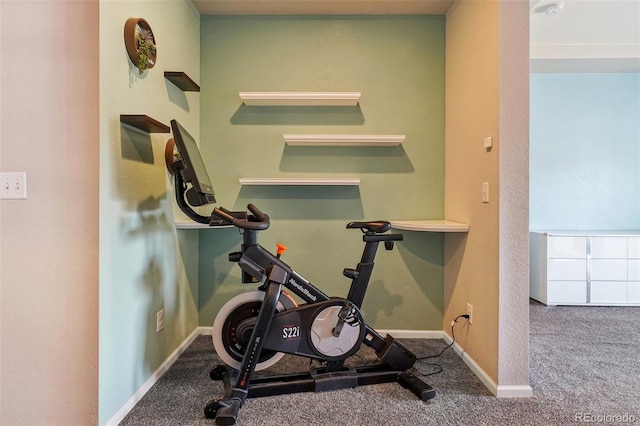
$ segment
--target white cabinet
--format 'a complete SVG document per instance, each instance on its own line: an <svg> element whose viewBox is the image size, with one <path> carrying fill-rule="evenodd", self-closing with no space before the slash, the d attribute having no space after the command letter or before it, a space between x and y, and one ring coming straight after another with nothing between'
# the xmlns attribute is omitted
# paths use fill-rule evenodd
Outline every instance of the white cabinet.
<svg viewBox="0 0 640 426"><path fill-rule="evenodd" d="M615 233L593 232L531 232L530 271L530 297L548 305L640 305L640 232Z"/></svg>
<svg viewBox="0 0 640 426"><path fill-rule="evenodd" d="M628 299L629 303L634 304L640 304L640 236L628 238Z"/></svg>
<svg viewBox="0 0 640 426"><path fill-rule="evenodd" d="M587 300L587 238L583 236L561 235L549 235L545 233L531 233L530 292L531 297L546 304L585 304Z"/></svg>

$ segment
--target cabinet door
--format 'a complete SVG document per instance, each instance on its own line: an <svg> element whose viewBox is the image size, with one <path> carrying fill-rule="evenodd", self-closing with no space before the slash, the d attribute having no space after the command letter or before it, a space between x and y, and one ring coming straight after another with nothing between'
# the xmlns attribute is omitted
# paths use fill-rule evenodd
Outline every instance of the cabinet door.
<svg viewBox="0 0 640 426"><path fill-rule="evenodd" d="M631 303L640 304L640 282L629 282L628 285L628 303Z"/></svg>
<svg viewBox="0 0 640 426"><path fill-rule="evenodd" d="M551 281L569 281L573 280L578 281L586 281L586 259L549 259L548 264L548 273L547 278Z"/></svg>
<svg viewBox="0 0 640 426"><path fill-rule="evenodd" d="M640 236L631 236L633 237L628 237L628 256L629 258L640 259Z"/></svg>
<svg viewBox="0 0 640 426"><path fill-rule="evenodd" d="M585 304L587 300L586 281L549 281L547 295L547 304L553 305L556 304Z"/></svg>
<svg viewBox="0 0 640 426"><path fill-rule="evenodd" d="M604 282L600 281L592 281L591 283L590 302L596 304L621 304L628 303L628 283L625 281L608 281Z"/></svg>
<svg viewBox="0 0 640 426"><path fill-rule="evenodd" d="M587 250L586 237L566 236L549 236L548 241L548 252L547 254L549 258L586 258Z"/></svg>
<svg viewBox="0 0 640 426"><path fill-rule="evenodd" d="M627 237L611 237L607 236L605 237L591 237L591 249L590 253L592 258L621 259L627 259Z"/></svg>
<svg viewBox="0 0 640 426"><path fill-rule="evenodd" d="M640 259L629 259L628 262L628 280L631 281L640 281Z"/></svg>
<svg viewBox="0 0 640 426"><path fill-rule="evenodd" d="M627 259L591 259L591 280L598 281L627 281Z"/></svg>

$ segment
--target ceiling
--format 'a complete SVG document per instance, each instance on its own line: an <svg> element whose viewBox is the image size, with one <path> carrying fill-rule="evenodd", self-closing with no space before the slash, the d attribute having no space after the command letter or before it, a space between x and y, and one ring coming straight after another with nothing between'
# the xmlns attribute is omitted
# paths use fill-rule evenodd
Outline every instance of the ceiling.
<svg viewBox="0 0 640 426"><path fill-rule="evenodd" d="M530 4L531 14L530 24L531 66L532 71L545 72L571 71L576 72L640 72L640 0L532 0ZM545 8L560 2L563 6L558 14L545 14Z"/></svg>
<svg viewBox="0 0 640 426"><path fill-rule="evenodd" d="M530 17L531 70L535 72L640 72L640 0L499 0L504 1L529 1ZM191 0L201 14L445 14L455 0ZM546 14L546 9L549 5L558 3L562 6L558 14Z"/></svg>

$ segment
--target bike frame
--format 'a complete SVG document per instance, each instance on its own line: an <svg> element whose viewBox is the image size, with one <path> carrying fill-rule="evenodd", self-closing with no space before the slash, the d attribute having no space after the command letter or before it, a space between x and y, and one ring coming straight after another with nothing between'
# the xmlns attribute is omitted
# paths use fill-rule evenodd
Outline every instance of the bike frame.
<svg viewBox="0 0 640 426"><path fill-rule="evenodd" d="M257 243L257 231L251 230L244 230L243 239L243 251L238 263L244 272L253 278L254 282L262 282L266 284L265 279L272 283L277 282L282 286L308 303L315 303L331 299L327 295L277 257L265 249ZM378 246L381 241L387 242L401 239L402 235L390 234L382 235L363 235L365 247L362 257L355 270L346 269L344 275L353 278L347 299L357 307L361 308L363 302L374 265L374 261ZM378 352L383 351L390 342L365 323L365 336L364 343ZM399 369L410 368L403 365L394 366ZM267 276L270 270L274 277ZM230 255L238 257L239 253Z"/></svg>
<svg viewBox="0 0 640 426"><path fill-rule="evenodd" d="M296 373L272 376L252 377L263 348L273 350L270 345L277 346L277 352L294 353L275 344L271 326L278 327L281 316L297 310L302 316L302 310L331 301L330 297L316 287L281 260L279 255L274 255L258 244L257 231L268 228L268 217L264 216L267 225L262 224L263 220L258 221L260 228L238 227L244 235L240 252L230 253L229 260L238 263L243 272L242 282L260 283L259 287L265 294L241 363L239 370L233 370L220 365L210 372L211 379L225 381L225 391L223 399L210 401L205 407L205 416L215 418L218 425L234 425L239 411L247 398L310 391L327 391L380 383L397 382L425 401L435 398L435 390L407 371L415 364L416 356L391 336L383 337L365 323L359 344L364 343L374 349L381 363L360 367L343 367L347 357L335 359L323 356L314 356L304 351L297 354L326 362L322 368L313 368L307 373ZM352 280L347 299L337 299L353 305L359 310L363 302L374 265L374 259L380 242L384 242L387 250L393 249L393 242L402 240L402 235L378 233L368 229L373 223L354 223L349 227L362 229L365 246L361 260L355 269L345 268L343 274ZM307 303L277 314L277 306L282 292L285 288ZM307 332L308 323L300 323L300 335ZM231 212L223 211L226 220L233 220Z"/></svg>

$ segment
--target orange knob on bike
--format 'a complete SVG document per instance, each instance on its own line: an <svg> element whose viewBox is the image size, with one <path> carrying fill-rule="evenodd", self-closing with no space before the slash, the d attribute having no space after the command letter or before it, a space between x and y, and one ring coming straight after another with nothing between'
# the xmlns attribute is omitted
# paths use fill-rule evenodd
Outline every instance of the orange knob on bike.
<svg viewBox="0 0 640 426"><path fill-rule="evenodd" d="M287 247L281 244L276 244L277 248L277 257L280 258L280 257L287 249Z"/></svg>

